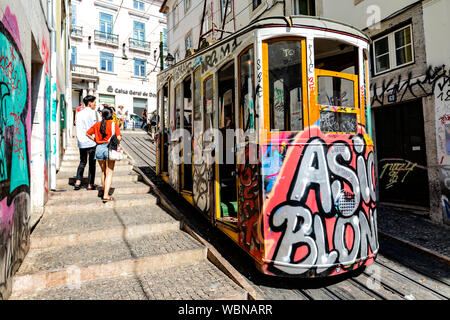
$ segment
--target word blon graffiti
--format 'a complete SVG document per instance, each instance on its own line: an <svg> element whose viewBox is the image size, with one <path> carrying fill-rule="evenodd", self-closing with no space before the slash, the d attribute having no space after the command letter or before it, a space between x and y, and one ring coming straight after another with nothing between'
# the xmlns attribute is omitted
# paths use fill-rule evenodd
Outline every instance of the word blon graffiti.
<svg viewBox="0 0 450 320"><path fill-rule="evenodd" d="M11 277L20 265L27 251L29 240L29 185L30 176L29 159L29 134L30 122L29 103L30 99L29 90L29 82L26 72L23 59L20 52L20 41L16 17L10 13L9 8L7 8L5 15L0 23L0 298L6 298L11 287Z"/></svg>
<svg viewBox="0 0 450 320"><path fill-rule="evenodd" d="M311 139L305 144L308 139L307 131L298 134L288 148L276 182L266 198L264 219L266 248L265 254L268 265L266 272L271 274L305 276L311 277L336 275L372 263L378 249L376 215L375 169L373 146L364 142L370 139L365 135L325 135L316 127L311 127Z"/></svg>

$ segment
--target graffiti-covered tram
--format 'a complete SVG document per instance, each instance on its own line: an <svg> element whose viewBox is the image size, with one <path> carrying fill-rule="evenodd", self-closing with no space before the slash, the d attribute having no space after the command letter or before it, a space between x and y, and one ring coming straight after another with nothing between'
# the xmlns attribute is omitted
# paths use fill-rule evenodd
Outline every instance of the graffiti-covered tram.
<svg viewBox="0 0 450 320"><path fill-rule="evenodd" d="M157 173L216 226L253 257L259 270L268 275L308 277L328 277L363 267L373 262L379 247L377 235L374 149L371 132L368 73L369 39L361 32L351 27L328 20L300 16L290 18L270 18L257 21L229 37L201 50L158 74L158 111L160 122L156 138L157 152Z"/></svg>

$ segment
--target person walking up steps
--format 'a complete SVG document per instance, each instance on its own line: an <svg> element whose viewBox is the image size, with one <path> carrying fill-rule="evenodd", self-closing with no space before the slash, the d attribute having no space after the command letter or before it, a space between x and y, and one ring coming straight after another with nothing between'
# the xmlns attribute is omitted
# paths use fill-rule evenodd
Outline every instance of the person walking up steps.
<svg viewBox="0 0 450 320"><path fill-rule="evenodd" d="M94 159L95 154L96 144L86 137L86 131L99 120L96 110L96 99L94 96L88 95L83 100L85 107L77 113L76 133L78 142L78 146L80 154L80 163L77 170L77 174L74 189L76 190L80 190L85 168L89 157L88 190L95 190L95 184L94 186L96 168L95 157Z"/></svg>
<svg viewBox="0 0 450 320"><path fill-rule="evenodd" d="M115 134L119 144L122 138L118 124L112 121L113 116L113 112L109 107L105 107L102 112L102 121L95 123L90 129L85 132L86 136L97 144L95 155L95 159L99 162L102 172L101 180L103 189L102 198L104 202L115 200L109 193L112 184L115 162L114 160L109 160L109 151L108 146L109 142L112 137L112 126L114 125Z"/></svg>

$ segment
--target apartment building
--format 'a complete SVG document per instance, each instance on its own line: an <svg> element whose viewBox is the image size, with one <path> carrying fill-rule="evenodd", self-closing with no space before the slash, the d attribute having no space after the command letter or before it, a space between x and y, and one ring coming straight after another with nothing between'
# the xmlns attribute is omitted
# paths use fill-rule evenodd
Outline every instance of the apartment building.
<svg viewBox="0 0 450 320"><path fill-rule="evenodd" d="M74 113L76 107L82 103L82 98L89 93L98 97L97 104L107 103L116 107L120 105L124 105L124 111L140 115L145 108L150 112L156 108L156 75L160 68L160 45L165 33L166 25L166 18L159 10L162 1L138 0L71 0L71 55L72 77L72 105Z"/></svg>

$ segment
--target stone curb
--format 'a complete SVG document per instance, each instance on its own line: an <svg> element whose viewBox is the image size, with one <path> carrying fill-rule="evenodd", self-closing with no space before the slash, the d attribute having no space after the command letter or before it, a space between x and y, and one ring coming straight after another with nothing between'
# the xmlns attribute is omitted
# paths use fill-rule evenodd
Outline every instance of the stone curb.
<svg viewBox="0 0 450 320"><path fill-rule="evenodd" d="M421 246L406 240L393 236L381 231L378 231L378 234L382 237L387 239L398 243L402 245L418 251L440 262L450 266L450 258L446 256L429 249L425 248Z"/></svg>

